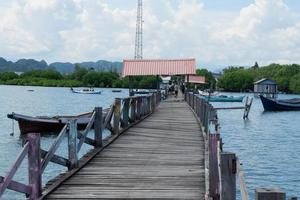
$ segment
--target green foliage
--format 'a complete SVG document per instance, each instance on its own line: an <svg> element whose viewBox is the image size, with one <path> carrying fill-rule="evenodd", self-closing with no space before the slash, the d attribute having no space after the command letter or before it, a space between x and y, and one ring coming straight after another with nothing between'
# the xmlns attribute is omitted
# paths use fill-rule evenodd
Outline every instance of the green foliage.
<svg viewBox="0 0 300 200"><path fill-rule="evenodd" d="M75 69L72 75L71 74L71 78L79 81L82 81L84 76L88 73L88 70L86 68L80 67L80 65L79 64L75 64Z"/></svg>
<svg viewBox="0 0 300 200"><path fill-rule="evenodd" d="M222 88L227 91L239 91L237 92L249 90L253 88L253 84L254 78L251 73L249 73L244 69L239 69L241 70L237 70L225 73L224 74L219 80L218 86L221 88Z"/></svg>
<svg viewBox="0 0 300 200"><path fill-rule="evenodd" d="M5 81L18 78L19 77L16 73L12 72L2 72L4 73L0 73L0 79L1 81Z"/></svg>
<svg viewBox="0 0 300 200"><path fill-rule="evenodd" d="M23 78L42 78L54 80L59 80L63 79L63 77L58 71L52 70L31 70L33 71L29 71L22 74L21 75L20 77Z"/></svg>
<svg viewBox="0 0 300 200"><path fill-rule="evenodd" d="M229 91L236 91L236 92L249 90L253 90L253 82L259 80L263 78L267 78L272 79L277 82L279 90L284 92L291 93L300 93L300 86L299 82L300 72L300 65L295 64L289 65L282 65L273 63L267 66L261 67L256 67L254 66L248 69L241 67L230 67L225 69L223 74L220 79L218 85L219 87Z"/></svg>
<svg viewBox="0 0 300 200"><path fill-rule="evenodd" d="M201 90L202 89L210 89L210 88L214 89L216 86L216 81L212 73L210 72L206 69L197 69L196 71L196 75L199 76L203 76L205 77L205 81L207 84L202 86Z"/></svg>
<svg viewBox="0 0 300 200"><path fill-rule="evenodd" d="M19 76L13 72L6 72L0 73L0 84L15 85L24 85L39 86L62 87L78 87L82 86L93 87L104 87L129 88L129 79L128 77L121 79L116 72L98 72L93 69L88 70L77 65L74 73L70 74L65 74L63 75L56 71L51 69L47 70L34 70L26 72L20 76ZM149 89L156 88L156 76L136 76L138 77L132 77L133 88L138 88Z"/></svg>
<svg viewBox="0 0 300 200"><path fill-rule="evenodd" d="M293 93L298 93L299 95L300 91L300 73L299 73L295 75L291 78L289 86L289 90L295 92Z"/></svg>

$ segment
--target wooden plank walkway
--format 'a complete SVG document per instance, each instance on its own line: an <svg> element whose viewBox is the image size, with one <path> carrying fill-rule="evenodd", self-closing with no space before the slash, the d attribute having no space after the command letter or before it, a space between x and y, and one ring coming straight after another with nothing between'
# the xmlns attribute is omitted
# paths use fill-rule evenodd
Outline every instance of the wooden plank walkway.
<svg viewBox="0 0 300 200"><path fill-rule="evenodd" d="M89 163L82 169L65 182L47 197L47 199L200 199L204 199L205 187L204 156L204 143L200 127L192 112L184 101L177 102L171 101L162 102L155 113L140 123L131 128L100 153Z"/></svg>

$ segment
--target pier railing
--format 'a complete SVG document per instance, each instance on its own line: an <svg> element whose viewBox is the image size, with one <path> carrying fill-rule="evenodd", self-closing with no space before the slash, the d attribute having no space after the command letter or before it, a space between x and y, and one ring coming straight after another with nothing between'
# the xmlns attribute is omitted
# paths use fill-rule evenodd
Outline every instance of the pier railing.
<svg viewBox="0 0 300 200"><path fill-rule="evenodd" d="M234 153L223 152L223 148L222 139L220 133L220 126L218 118L217 111L213 106L204 99L192 93L185 93L185 99L192 109L197 117L201 125L203 130L202 130L205 141L205 156L206 182L206 199L211 199L215 200L224 199L236 199L236 177L237 175L240 182L242 200L248 200L248 195L247 190L245 185L243 173L240 168L240 164Z"/></svg>
<svg viewBox="0 0 300 200"><path fill-rule="evenodd" d="M26 140L23 148L16 159L13 165L5 177L0 176L0 198L7 189L25 194L28 199L41 199L44 197L51 191L58 187L60 183L70 177L85 165L97 154L101 151L127 129L145 118L155 111L156 107L160 101L160 93L155 93L145 96L139 96L124 98L117 98L112 106L108 109L104 110L100 107L96 107L92 113L89 121L85 129L82 131L77 130L77 120L75 119L68 122L58 135L48 150L42 149L40 143L41 138L39 133L30 133L26 135ZM42 185L42 175L50 162L66 167L69 170L63 175L59 176L50 186L43 190ZM21 183L13 180L15 174L22 163L26 159L26 155L28 160L28 184ZM66 158L56 154L56 152L65 137L67 137L68 145L66 148L68 151L68 157ZM78 157L80 151L84 143L94 147L93 149L81 158ZM107 129L111 131L111 137L104 139L103 136L103 129ZM92 130L95 132L93 138L88 137L88 133Z"/></svg>

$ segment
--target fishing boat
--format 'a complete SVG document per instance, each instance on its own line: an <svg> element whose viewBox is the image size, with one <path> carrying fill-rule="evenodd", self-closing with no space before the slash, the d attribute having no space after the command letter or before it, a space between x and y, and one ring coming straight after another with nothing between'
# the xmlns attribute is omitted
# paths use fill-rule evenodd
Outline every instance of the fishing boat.
<svg viewBox="0 0 300 200"><path fill-rule="evenodd" d="M203 96L203 98L206 98L204 99L210 102L243 102L244 96L235 97L235 96L219 95L217 96Z"/></svg>
<svg viewBox="0 0 300 200"><path fill-rule="evenodd" d="M18 121L20 132L21 134L34 133L56 133L60 132L65 125L67 123L71 120L77 119L77 126L78 130L82 130L85 129L89 121L92 114L91 112L88 113L86 113L74 116L61 116L47 117L45 116L35 117L24 115L13 113L7 115L8 118Z"/></svg>
<svg viewBox="0 0 300 200"><path fill-rule="evenodd" d="M103 92L101 91L97 91L92 88L86 88L78 90L76 90L72 88L70 88L71 92L79 94L100 94Z"/></svg>
<svg viewBox="0 0 300 200"><path fill-rule="evenodd" d="M300 111L300 98L287 99L283 100L285 99L280 100L276 99L267 98L262 95L260 95L260 98L262 102L263 106L266 111Z"/></svg>

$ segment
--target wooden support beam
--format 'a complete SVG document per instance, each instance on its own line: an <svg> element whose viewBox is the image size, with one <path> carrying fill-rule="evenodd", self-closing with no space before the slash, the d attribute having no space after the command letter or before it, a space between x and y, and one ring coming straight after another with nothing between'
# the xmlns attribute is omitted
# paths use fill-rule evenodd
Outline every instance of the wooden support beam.
<svg viewBox="0 0 300 200"><path fill-rule="evenodd" d="M94 128L95 142L94 147L97 148L101 147L103 146L102 142L102 138L103 126L102 128L103 123L101 122L103 122L103 118L102 107L96 107L95 109L95 113Z"/></svg>
<svg viewBox="0 0 300 200"><path fill-rule="evenodd" d="M62 157L54 154L50 160L52 162L56 164L61 165L67 167L69 167L70 163L68 159ZM42 149L41 150L41 158L43 158L44 159L48 153L49 152Z"/></svg>
<svg viewBox="0 0 300 200"><path fill-rule="evenodd" d="M69 170L71 170L78 167L78 163L77 144L77 124L76 120L73 120L69 122L68 142L68 155L70 163Z"/></svg>
<svg viewBox="0 0 300 200"><path fill-rule="evenodd" d="M41 166L41 172L43 173L48 164L51 160L59 146L66 134L67 130L67 124L62 130L50 147L48 152L45 156L41 164L42 168Z"/></svg>
<svg viewBox="0 0 300 200"><path fill-rule="evenodd" d="M0 197L1 197L9 185L18 168L19 168L21 164L28 152L29 147L29 143L27 142L26 142L22 150L19 154L16 160L13 165L8 172L3 181L1 181L0 186Z"/></svg>
<svg viewBox="0 0 300 200"><path fill-rule="evenodd" d="M236 171L237 173L236 166L236 155L233 153L232 153L225 152L221 153L221 163L220 161L221 167L221 186L222 190L221 197L222 200L235 200L236 198Z"/></svg>
<svg viewBox="0 0 300 200"><path fill-rule="evenodd" d="M27 138L29 146L28 151L28 166L29 184L31 188L31 194L29 195L29 199L34 200L38 199L42 194L42 179L41 162L40 141L40 134L38 133L30 133Z"/></svg>
<svg viewBox="0 0 300 200"><path fill-rule="evenodd" d="M31 187L28 186L22 183L17 182L12 180L9 184L7 188L8 189L21 193L22 193L28 196L31 194ZM4 182L5 177L0 176L0 184Z"/></svg>
<svg viewBox="0 0 300 200"><path fill-rule="evenodd" d="M255 190L255 194L256 200L285 200L286 198L286 194L279 188L256 188Z"/></svg>
<svg viewBox="0 0 300 200"><path fill-rule="evenodd" d="M136 98L132 98L130 104L130 120L131 124L133 122L135 122L136 118L136 108L137 102Z"/></svg>
<svg viewBox="0 0 300 200"><path fill-rule="evenodd" d="M121 101L123 101L119 98L116 98L115 100L114 109L113 126L113 130L112 134L114 135L118 135L120 131L120 127L121 113Z"/></svg>

